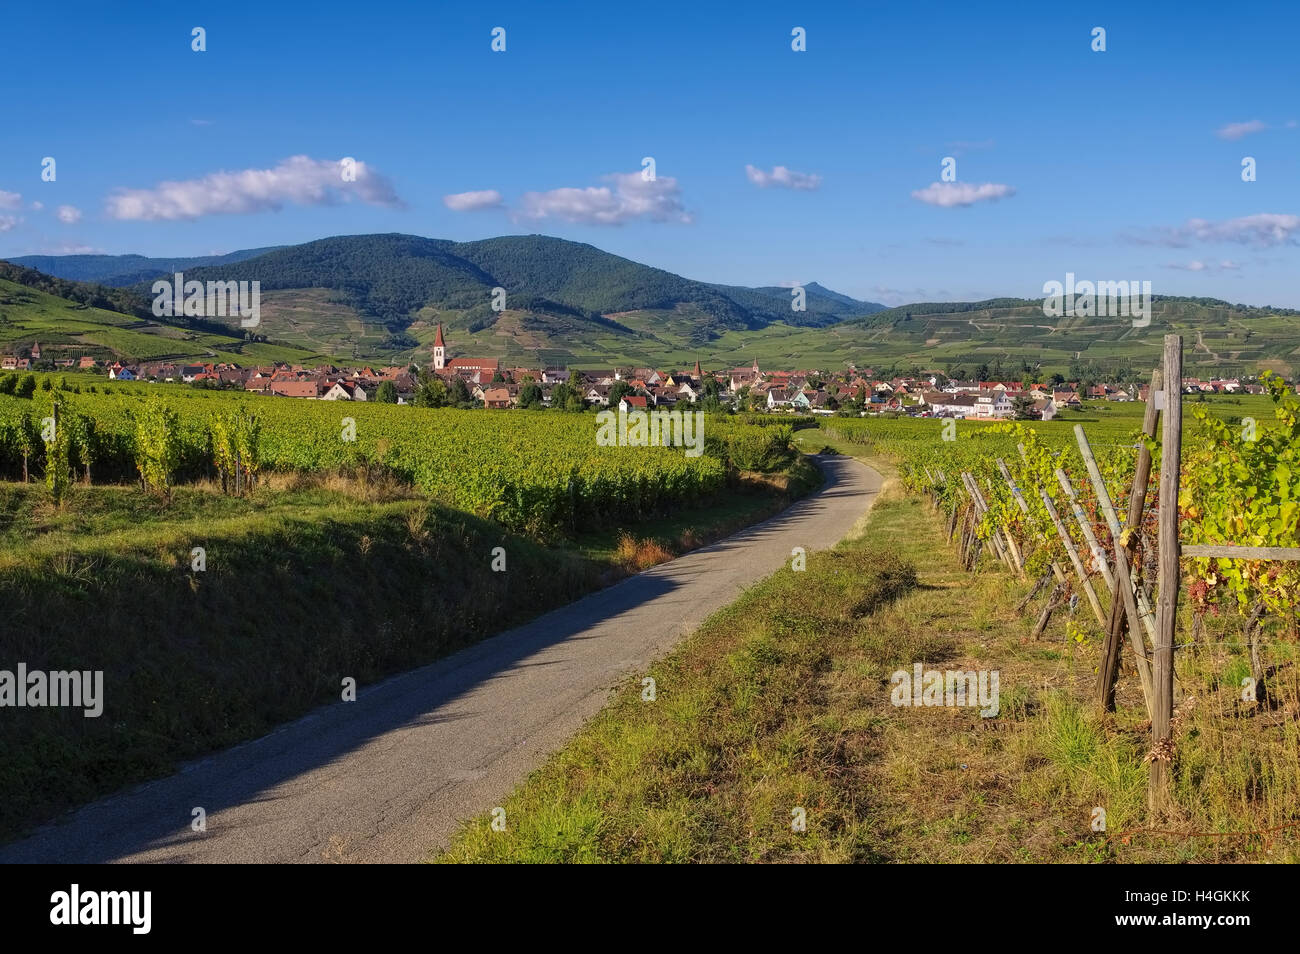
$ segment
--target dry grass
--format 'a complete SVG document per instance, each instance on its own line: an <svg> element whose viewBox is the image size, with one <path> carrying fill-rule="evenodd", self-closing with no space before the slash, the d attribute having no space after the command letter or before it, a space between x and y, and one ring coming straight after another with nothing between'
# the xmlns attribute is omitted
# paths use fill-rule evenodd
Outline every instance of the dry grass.
<svg viewBox="0 0 1300 954"><path fill-rule="evenodd" d="M658 542L648 539L637 539L625 532L620 535L616 555L616 562L627 570L634 573L673 559L677 554Z"/></svg>

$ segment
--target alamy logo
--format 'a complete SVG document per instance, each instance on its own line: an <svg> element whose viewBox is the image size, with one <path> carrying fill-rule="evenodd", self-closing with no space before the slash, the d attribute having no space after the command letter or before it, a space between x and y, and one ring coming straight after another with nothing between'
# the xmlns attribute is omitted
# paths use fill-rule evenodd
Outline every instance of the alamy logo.
<svg viewBox="0 0 1300 954"><path fill-rule="evenodd" d="M0 670L0 707L81 707L85 718L98 718L103 712L103 671L54 671L28 670L25 663L18 663L16 671Z"/></svg>
<svg viewBox="0 0 1300 954"><path fill-rule="evenodd" d="M174 274L174 281L160 280L154 283L151 290L155 297L152 308L155 317L191 317L210 318L239 316L241 328L254 328L260 324L260 281L209 281L205 284L199 281L185 281L182 272Z"/></svg>
<svg viewBox="0 0 1300 954"><path fill-rule="evenodd" d="M1045 317L1095 317L1116 316L1131 317L1133 328L1147 327L1151 320L1151 282L1105 281L1081 281L1076 283L1074 273L1067 272L1065 285L1053 279L1043 284L1044 301L1043 308Z"/></svg>
<svg viewBox="0 0 1300 954"><path fill-rule="evenodd" d="M69 891L56 891L51 896L50 922L54 925L129 925L136 935L148 934L151 929L151 891L82 891L77 883L73 883Z"/></svg>
<svg viewBox="0 0 1300 954"><path fill-rule="evenodd" d="M941 707L979 707L981 717L995 717L999 711L999 671L956 671L924 670L922 664L915 663L912 674L905 670L894 671L890 681L893 686L891 701L894 706Z"/></svg>
<svg viewBox="0 0 1300 954"><path fill-rule="evenodd" d="M618 446L644 447L649 446L663 446L686 447L686 457L698 457L703 451L704 412L685 412L660 408L650 412L637 409L629 412L621 406L618 411L604 410L596 414L597 427L596 444L603 447Z"/></svg>

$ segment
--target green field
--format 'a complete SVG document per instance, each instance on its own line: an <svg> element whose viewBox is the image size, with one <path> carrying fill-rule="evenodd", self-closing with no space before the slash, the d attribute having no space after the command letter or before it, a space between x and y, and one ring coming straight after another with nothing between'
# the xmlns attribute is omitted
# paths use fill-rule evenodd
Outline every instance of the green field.
<svg viewBox="0 0 1300 954"><path fill-rule="evenodd" d="M791 428L718 421L706 425L706 454L688 459L679 448L597 448L594 414L489 412L298 401L162 385L120 384L87 375L35 375L43 384L29 398L0 394L0 605L7 625L0 627L0 658L24 660L32 669L99 669L114 700L114 719L85 719L78 709L30 709L29 718L0 720L0 840L123 785L168 773L183 759L246 740L338 697L345 676L362 684L416 666L770 515L818 485L820 475L790 447ZM236 497L216 474L221 428L242 412L258 417L253 487ZM144 492L135 484L142 448L157 446L137 428L158 402L174 410L175 457L167 491ZM62 431L76 434L71 485L58 501L44 481L59 459L38 434L57 399ZM356 441L339 439L344 415L355 422ZM506 572L491 572L500 547ZM24 448L31 482L20 482ZM201 570L193 564L196 546L205 552Z"/></svg>
<svg viewBox="0 0 1300 954"><path fill-rule="evenodd" d="M45 359L76 358L87 354L103 362L119 358L131 360L223 361L252 366L282 361L297 363L319 363L323 353L318 350L244 341L240 337L199 332L79 304L0 278L0 351L39 342Z"/></svg>

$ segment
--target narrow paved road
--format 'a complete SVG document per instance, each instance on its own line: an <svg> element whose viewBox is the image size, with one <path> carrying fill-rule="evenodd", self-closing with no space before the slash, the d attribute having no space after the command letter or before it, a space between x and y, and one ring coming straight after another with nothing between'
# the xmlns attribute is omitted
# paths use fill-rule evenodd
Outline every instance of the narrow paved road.
<svg viewBox="0 0 1300 954"><path fill-rule="evenodd" d="M602 707L619 678L646 665L752 584L790 560L792 548L825 549L841 539L870 505L882 482L879 474L849 457L820 460L828 480L821 491L761 524L657 567L435 663L363 689L355 702L329 705L269 735L183 767L177 774L101 801L0 850L0 862L417 862L446 845L461 821L498 805L516 784ZM206 833L190 829L195 807L206 811Z"/></svg>

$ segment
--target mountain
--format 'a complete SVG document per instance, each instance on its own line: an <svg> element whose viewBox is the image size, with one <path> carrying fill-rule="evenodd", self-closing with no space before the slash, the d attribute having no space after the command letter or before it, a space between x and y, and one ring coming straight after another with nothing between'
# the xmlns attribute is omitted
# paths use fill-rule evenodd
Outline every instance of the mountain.
<svg viewBox="0 0 1300 954"><path fill-rule="evenodd" d="M1045 317L1040 299L1002 298L973 302L918 303L892 308L851 298L812 282L804 286L806 311L792 312L790 287L749 288L701 282L628 260L589 245L542 236L509 236L463 243L398 234L336 236L295 246L233 253L218 264L184 264L199 259L139 259L131 268L156 269L128 288L58 285L59 279L44 277L39 289L80 303L149 319L150 283L180 267L194 280L259 280L262 284L262 322L257 335L304 353L330 355L341 361L427 362L437 323L445 327L452 355L497 357L522 366L552 365L689 367L699 357L706 367L745 367L756 358L768 368L863 366L975 371L981 364L1017 371L1023 364L1056 372L1075 367L1148 369L1155 364L1164 334L1176 330L1186 338L1188 373L1236 375L1268 367L1288 375L1300 368L1300 312L1234 304L1214 299L1154 296L1151 325L1134 329L1126 319ZM45 260L54 274L84 267L83 256ZM180 324L209 333L238 330L191 319ZM494 288L506 290L505 310L495 312L490 305Z"/></svg>
<svg viewBox="0 0 1300 954"><path fill-rule="evenodd" d="M814 283L806 286L807 311L792 312L789 288L750 288L701 283L620 257L588 245L539 235L504 237L465 243L396 234L333 237L297 246L242 250L227 255L186 258L152 258L136 255L24 256L11 261L62 278L117 287L142 286L181 270L197 280L260 280L264 290L319 288L346 295L362 317L397 324L408 322L413 312L428 305L470 309L486 301L494 287L505 287L510 297L541 301L600 314L693 305L720 323L737 327L755 327L774 321L819 325L881 310L886 306L842 296Z"/></svg>
<svg viewBox="0 0 1300 954"><path fill-rule="evenodd" d="M165 275L203 265L216 265L237 262L262 255L276 247L235 251L229 254L183 258L154 258L138 255L66 255L60 256L40 255L22 256L10 260L13 264L35 269L52 276L75 281L101 284L112 287L125 287Z"/></svg>
<svg viewBox="0 0 1300 954"><path fill-rule="evenodd" d="M634 262L588 245L540 235L508 236L465 243L396 234L333 237L277 250L241 261L192 269L194 279L260 280L263 290L318 288L336 292L363 317L395 326L409 324L418 310L430 306L450 310L490 310L492 288L505 288L508 306L544 312L549 304L586 313L589 318L637 311L694 308L705 318L703 331L760 327L776 320L798 325L821 325L880 310L882 306L828 293L818 285L810 289L808 310L792 312L789 289L751 289L707 284Z"/></svg>
<svg viewBox="0 0 1300 954"><path fill-rule="evenodd" d="M714 285L710 286L755 313L773 317L791 324L802 326L821 326L834 323L847 317L873 314L887 309L882 304L858 300L832 291L814 281L803 286L805 294L805 312L801 314L792 311L792 286L772 286L752 288L737 286Z"/></svg>

